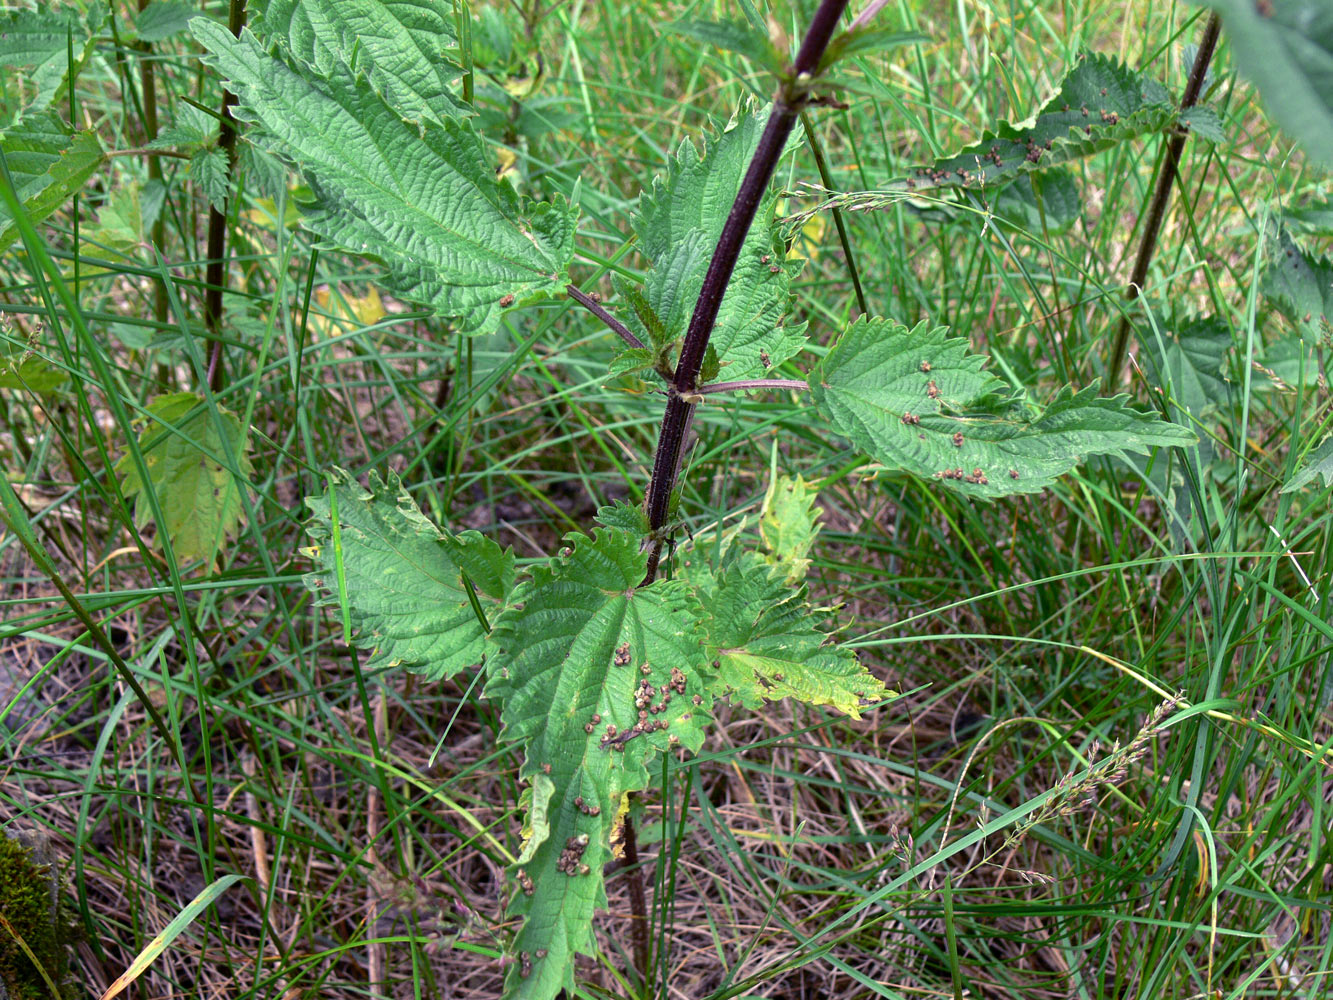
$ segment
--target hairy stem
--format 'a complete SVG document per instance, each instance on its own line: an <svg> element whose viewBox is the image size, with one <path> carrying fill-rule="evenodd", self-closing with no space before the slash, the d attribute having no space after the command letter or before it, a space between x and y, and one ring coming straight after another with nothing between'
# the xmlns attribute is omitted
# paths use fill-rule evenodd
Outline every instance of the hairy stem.
<svg viewBox="0 0 1333 1000"><path fill-rule="evenodd" d="M222 302L226 276L226 241L227 205L224 200L223 209L210 205L206 249L207 262L204 319L212 344L208 364L208 384L216 392L222 385L221 355L222 351L221 322L223 310ZM237 133L231 109L237 101L236 95L229 90L224 90L221 108L221 122L218 145L227 156L227 175L229 184L236 159L236 143ZM235 38L239 36L246 23L246 0L230 0L229 15L229 29Z"/></svg>
<svg viewBox="0 0 1333 1000"><path fill-rule="evenodd" d="M792 128L809 99L809 83L849 0L821 0L791 69L779 87L770 116L716 245L683 343L658 440L647 503L648 518L653 533L645 584L655 579L661 554L662 532L670 514L671 500L694 404L685 400L696 395L696 382L715 321L738 255Z"/></svg>
<svg viewBox="0 0 1333 1000"><path fill-rule="evenodd" d="M607 327L617 334L629 347L642 349L646 346L622 323L610 313L595 299L580 290L572 284L566 286L567 295L585 308L604 323Z"/></svg>
<svg viewBox="0 0 1333 1000"><path fill-rule="evenodd" d="M807 382L802 380L782 379L751 379L734 381L714 383L699 387L694 390L695 394L700 396L731 391L743 391L763 389L785 389L803 392L810 390Z"/></svg>
<svg viewBox="0 0 1333 1000"><path fill-rule="evenodd" d="M1106 389L1114 392L1124 363L1131 325L1129 307L1139 296L1155 251L1160 230L1178 172L1178 168L1187 134L1178 130L1169 139L1151 202L1146 215L1139 250L1125 294L1125 306L1109 356L1106 374ZM1220 18L1213 12L1207 23L1180 104L1181 111L1194 106L1200 97L1208 68L1215 50L1220 28Z"/></svg>

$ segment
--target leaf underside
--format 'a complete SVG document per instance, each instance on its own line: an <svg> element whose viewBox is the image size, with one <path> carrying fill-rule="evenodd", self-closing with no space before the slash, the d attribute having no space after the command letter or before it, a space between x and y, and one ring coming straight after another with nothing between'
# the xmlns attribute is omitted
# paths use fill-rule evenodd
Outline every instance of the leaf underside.
<svg viewBox="0 0 1333 1000"><path fill-rule="evenodd" d="M1221 15L1226 37L1240 71L1256 85L1268 111L1312 156L1326 167L1333 167L1333 6L1325 0L1207 0L1207 4Z"/></svg>
<svg viewBox="0 0 1333 1000"><path fill-rule="evenodd" d="M709 138L701 155L691 140L683 140L663 177L658 177L642 199L635 227L641 250L652 263L641 292L664 326L667 342L684 337L721 231L770 113L767 107L742 115L719 135ZM710 341L722 365L717 377L726 380L755 378L799 353L805 342L804 324L785 325L790 301L790 279L799 271L799 264L788 260L774 221L775 193L767 191L741 249L719 311ZM626 320L646 344L658 339L633 315Z"/></svg>
<svg viewBox="0 0 1333 1000"><path fill-rule="evenodd" d="M494 625L487 696L502 699L505 735L527 749L521 775L531 783L526 842L515 871L510 913L524 919L511 948L517 959L507 973L506 996L548 999L561 988L572 989L573 956L589 950L593 910L606 905L602 866L610 859L610 836L623 794L648 785L647 758L678 744L694 751L701 745L708 707L703 640L688 589L675 581L640 588L647 562L634 535L600 528L593 537L570 535L571 554L537 570L521 605L509 608Z"/></svg>
<svg viewBox="0 0 1333 1000"><path fill-rule="evenodd" d="M1002 185L1026 172L1035 171L1107 149L1127 139L1158 131L1174 121L1176 112L1165 89L1155 81L1104 55L1089 53L1066 75L1057 94L1043 106L1030 124L1018 125L1002 122L994 131L986 130L980 140L952 156L936 160L931 166L914 168L906 178L889 187L917 191L946 187L977 187Z"/></svg>
<svg viewBox="0 0 1333 1000"><path fill-rule="evenodd" d="M1330 436L1309 452L1301 466L1282 488L1281 493L1294 492L1317 480L1321 480L1324 487L1333 486L1333 436Z"/></svg>
<svg viewBox="0 0 1333 1000"><path fill-rule="evenodd" d="M330 469L327 493L305 499L312 516L306 529L317 544L307 551L317 568L303 579L321 606L339 606L345 597L356 646L374 651L368 667L402 666L433 679L443 679L483 660L485 633L463 585L462 572L472 581L484 613L493 617L514 589L514 555L474 531L452 534L439 529L423 515L395 475L384 481L372 472L367 491L347 471ZM332 499L337 504L337 540L335 545ZM343 579L341 596L338 571L341 560Z"/></svg>
<svg viewBox="0 0 1333 1000"><path fill-rule="evenodd" d="M520 197L508 182L495 179L493 158L467 120L406 122L361 74L335 61L330 77L318 80L268 53L248 29L237 40L223 27L199 17L191 28L210 54L206 58L239 94L239 115L262 127L261 142L299 165L316 197L303 221L333 247L382 260L389 272L385 283L400 296L428 305L469 335L495 331L503 309L562 291L573 250L576 210L564 202L538 203Z"/></svg>
<svg viewBox="0 0 1333 1000"><path fill-rule="evenodd" d="M1032 412L1002 381L983 370L984 358L970 353L966 339L948 337L946 328L929 328L923 323L912 330L887 319L862 319L853 324L810 376L814 404L861 450L886 466L907 471L973 497L991 497L1040 491L1091 455L1121 456L1157 447L1193 444L1195 436L1184 428L1128 407L1128 396L1098 398L1095 384L1077 393L1066 386L1041 412Z"/></svg>
<svg viewBox="0 0 1333 1000"><path fill-rule="evenodd" d="M1308 253L1282 228L1269 236L1268 261L1262 280L1262 291L1292 322L1302 338L1312 345L1322 342L1333 344L1333 260Z"/></svg>
<svg viewBox="0 0 1333 1000"><path fill-rule="evenodd" d="M185 391L156 399L146 408L153 420L138 438L150 483L145 484L131 455L122 456L114 469L122 478L122 490L127 498L136 497L135 522L141 528L152 520L153 511L147 495L149 488L155 493L166 523L158 526L167 533L177 558L187 560L211 556L238 527L244 514L241 493L252 473L252 464L243 450L244 438L239 417L219 407L220 428L198 395ZM239 465L240 478L234 477L222 464L229 449Z"/></svg>

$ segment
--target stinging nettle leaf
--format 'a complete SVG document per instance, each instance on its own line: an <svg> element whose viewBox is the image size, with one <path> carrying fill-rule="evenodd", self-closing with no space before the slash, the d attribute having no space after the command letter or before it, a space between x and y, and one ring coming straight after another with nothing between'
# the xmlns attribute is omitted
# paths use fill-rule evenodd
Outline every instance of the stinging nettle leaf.
<svg viewBox="0 0 1333 1000"><path fill-rule="evenodd" d="M188 29L190 19L198 15L198 6L188 0L154 0L138 12L134 21L134 31L140 41L150 43L159 42Z"/></svg>
<svg viewBox="0 0 1333 1000"><path fill-rule="evenodd" d="M239 115L263 127L262 142L299 165L315 194L315 204L303 221L332 246L381 259L389 270L385 284L405 298L423 303L456 322L461 333L493 333L505 308L564 290L578 211L564 202L538 203L519 197L508 183L494 178L494 165L484 143L465 120L408 124L363 79L344 72L324 81L310 80L267 52L248 29L236 40L224 27L198 17L191 26L210 55L206 56L240 96Z"/></svg>
<svg viewBox="0 0 1333 1000"><path fill-rule="evenodd" d="M952 156L934 161L933 166L914 168L906 180L895 182L890 188L912 190L959 186L973 188L1006 183L1022 173L1045 168L1107 149L1127 139L1158 131L1173 123L1177 113L1162 85L1110 58L1094 53L1085 55L1063 80L1059 92L1042 107L1030 124L1001 123L994 132L987 130L980 140Z"/></svg>
<svg viewBox="0 0 1333 1000"><path fill-rule="evenodd" d="M718 697L729 697L754 710L767 701L790 697L812 705L827 705L854 718L860 718L860 708L891 696L889 690L862 665L849 647L829 643L829 636L813 627L821 615L807 603L805 586L793 589L772 566L757 553L748 553L710 579L697 577L708 645L717 673L711 689Z"/></svg>
<svg viewBox="0 0 1333 1000"><path fill-rule="evenodd" d="M664 178L658 177L643 198L635 225L642 251L654 264L644 282L643 295L665 327L667 340L676 340L685 334L721 231L768 117L768 107L738 117L720 135L709 138L702 156L690 140L683 140ZM790 279L799 271L800 263L789 261L773 220L776 197L771 189L764 196L740 252L720 308L710 342L717 352L721 378L732 380L758 377L799 353L806 340L803 323L787 325L784 320L790 304Z"/></svg>
<svg viewBox="0 0 1333 1000"><path fill-rule="evenodd" d="M1313 158L1327 167L1333 167L1333 6L1325 0L1205 0L1221 16L1226 38L1241 73L1255 84L1269 113Z"/></svg>
<svg viewBox="0 0 1333 1000"><path fill-rule="evenodd" d="M157 398L145 408L151 419L138 438L149 479L145 484L132 455L126 454L115 465L126 498L135 498L135 522L143 529L154 517L147 491L155 493L166 523L157 526L170 537L174 552L182 561L211 556L241 524L244 512L241 493L253 472L251 463L243 448L245 437L239 417L227 410L218 407L219 426L201 397L188 391ZM228 451L237 458L239 478L222 465Z"/></svg>
<svg viewBox="0 0 1333 1000"><path fill-rule="evenodd" d="M609 841L623 795L649 784L648 758L678 745L697 751L711 700L707 695L703 638L697 623L698 611L685 584L668 580L641 587L648 562L635 534L599 528L593 536L567 535L572 550L548 566L537 567L521 602L502 613L490 637L487 696L503 700L504 736L527 747L521 775L532 784L531 809L543 811L524 822L528 837L513 873L515 889L508 912L523 919L512 946L513 962L506 975L506 996L547 1000L563 988L573 990L573 957L591 948L590 931L594 909L607 906L602 869L611 856Z"/></svg>
<svg viewBox="0 0 1333 1000"><path fill-rule="evenodd" d="M368 72L372 85L401 116L410 121L456 119L474 113L453 92L452 85L463 72L452 58L456 48L454 0L380 0L371 4L344 0L271 0L255 28L266 41L279 43L288 53L328 79L346 69Z"/></svg>
<svg viewBox="0 0 1333 1000"><path fill-rule="evenodd" d="M24 119L0 133L0 143L16 193L31 221L38 222L46 218L83 186L105 159L97 137L90 131L70 133L54 114L44 113ZM18 230L5 208L0 205L0 250L7 248L18 238Z"/></svg>
<svg viewBox="0 0 1333 1000"><path fill-rule="evenodd" d="M668 31L685 36L726 51L732 51L749 59L757 65L776 73L782 69L783 60L767 35L751 25L735 21L712 21L688 19L669 23L663 26Z"/></svg>
<svg viewBox="0 0 1333 1000"><path fill-rule="evenodd" d="M810 566L809 552L820 529L818 519L824 510L814 506L819 491L798 475L794 478L782 475L771 479L761 508L759 527L767 562L784 576L787 584L793 585L804 579Z"/></svg>
<svg viewBox="0 0 1333 1000"><path fill-rule="evenodd" d="M1218 316L1186 318L1164 335L1161 345L1151 337L1145 345L1144 355L1156 385L1170 388L1172 402L1198 417L1225 404L1228 398L1229 387L1221 372L1226 353L1233 345L1233 333L1226 321Z"/></svg>
<svg viewBox="0 0 1333 1000"><path fill-rule="evenodd" d="M1322 479L1324 487L1333 486L1333 436L1330 436L1309 452L1301 466L1286 484L1281 488L1282 493L1294 492L1313 482L1317 479Z"/></svg>
<svg viewBox="0 0 1333 1000"><path fill-rule="evenodd" d="M312 515L306 529L317 544L307 550L318 568L304 577L305 585L319 597L319 606L340 606L339 565L355 645L374 651L368 667L401 666L438 681L483 660L485 632L473 608L463 581L464 572L472 583L484 613L493 620L514 588L514 554L472 530L456 534L442 530L427 519L393 473L383 481L372 471L367 491L346 471L335 468L328 471L329 485L324 495L305 498ZM333 502L337 505L337 539L335 544Z"/></svg>
<svg viewBox="0 0 1333 1000"><path fill-rule="evenodd" d="M1098 398L1095 384L1077 393L1067 386L1040 413L1028 409L1000 380L982 370L985 358L970 353L966 339L948 337L946 328L928 328L924 323L911 330L891 320L862 318L849 327L809 378L814 402L840 433L886 467L903 469L971 496L991 497L1040 491L1090 456L1148 452L1153 447L1184 446L1197 440L1189 430L1128 406L1128 396Z"/></svg>
<svg viewBox="0 0 1333 1000"><path fill-rule="evenodd" d="M210 205L220 213L225 213L229 184L227 154L219 147L199 149L189 158L188 175L202 190Z"/></svg>
<svg viewBox="0 0 1333 1000"><path fill-rule="evenodd" d="M82 67L92 52L96 32L102 23L103 11L97 5L89 15L83 16L72 6L57 7L52 4L43 9L14 11L0 16L0 67L22 67L26 71L19 75L20 90L25 101L24 113L31 115L48 107L64 93L70 68L70 45L72 41L75 72ZM5 101L12 96L6 91Z"/></svg>
<svg viewBox="0 0 1333 1000"><path fill-rule="evenodd" d="M1267 247L1268 259L1261 283L1262 291L1292 322L1303 339L1312 344L1324 342L1333 343L1333 260L1307 253L1283 227L1270 232Z"/></svg>

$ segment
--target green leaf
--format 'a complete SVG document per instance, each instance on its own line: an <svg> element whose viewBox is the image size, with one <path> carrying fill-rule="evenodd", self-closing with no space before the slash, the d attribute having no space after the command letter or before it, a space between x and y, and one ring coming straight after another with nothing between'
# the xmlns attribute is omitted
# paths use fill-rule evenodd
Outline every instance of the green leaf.
<svg viewBox="0 0 1333 1000"><path fill-rule="evenodd" d="M1059 93L1044 105L1030 124L1015 125L1002 121L995 131L985 131L981 140L954 155L913 170L908 178L891 186L913 190L958 186L976 188L1006 183L1022 173L1047 168L1112 147L1125 140L1164 129L1176 119L1176 111L1162 85L1108 57L1095 53L1085 55L1063 80Z"/></svg>
<svg viewBox="0 0 1333 1000"><path fill-rule="evenodd" d="M995 213L998 220L1012 224L1032 234L1043 234L1043 217L1046 231L1052 234L1063 233L1083 215L1084 205L1077 183L1070 171L1062 167L1049 170L1020 175L1016 181L1002 189L995 201Z"/></svg>
<svg viewBox="0 0 1333 1000"><path fill-rule="evenodd" d="M69 374L65 369L55 366L42 357L25 351L13 354L0 354L0 388L38 393L50 393L68 382Z"/></svg>
<svg viewBox="0 0 1333 1000"><path fill-rule="evenodd" d="M368 72L371 84L402 117L410 121L457 119L473 112L453 94L452 84L463 73L452 57L456 46L454 0L381 0L372 4L342 0L271 0L256 28L267 41L277 41L286 51L327 79L342 75L348 70Z"/></svg>
<svg viewBox="0 0 1333 1000"><path fill-rule="evenodd" d="M904 46L930 42L929 36L914 32L899 32L866 24L856 29L843 32L833 38L821 59L819 70L822 72L836 63L853 56L863 56Z"/></svg>
<svg viewBox="0 0 1333 1000"><path fill-rule="evenodd" d="M81 257L86 261L90 258L108 261L121 261L135 258L145 242L146 225L143 216L138 182L129 181L110 191L98 211L96 223L80 227ZM94 273L104 269L96 267L85 267L83 273Z"/></svg>
<svg viewBox="0 0 1333 1000"><path fill-rule="evenodd" d="M1095 384L1077 393L1066 386L1044 410L1036 413L1021 403L998 378L982 371L984 358L969 353L967 340L948 337L946 328L929 329L924 323L911 330L890 320L863 318L850 326L809 378L815 404L858 448L890 468L900 468L972 496L992 497L1040 490L1091 456L1145 452L1154 447L1192 444L1196 437L1184 428L1128 407L1128 397L1097 398Z"/></svg>
<svg viewBox="0 0 1333 1000"><path fill-rule="evenodd" d="M768 117L767 107L739 117L721 135L711 138L702 157L688 139L681 144L665 178L655 179L651 192L644 195L635 225L642 251L652 262L642 293L665 328L668 341L679 340L685 333L719 236ZM764 195L723 298L710 343L718 352L721 376L729 380L755 378L799 353L805 344L804 324L783 325L790 302L789 284L800 265L789 261L773 220L776 197L771 190Z"/></svg>
<svg viewBox="0 0 1333 1000"><path fill-rule="evenodd" d="M71 40L73 44L74 69L78 69L86 62L93 48L95 32L101 23L102 11L96 8L84 21L75 8L49 6L45 9L16 11L0 17L0 67L25 68L18 81L21 95L25 102L25 113L32 114L48 107L64 93L68 71Z"/></svg>
<svg viewBox="0 0 1333 1000"><path fill-rule="evenodd" d="M175 555L183 561L212 556L236 530L244 517L241 490L246 489L253 467L243 449L245 438L239 417L219 407L220 428L202 399L194 393L182 392L154 399L146 408L151 423L140 433L139 444L150 482L144 483L132 455L126 454L115 465L126 498L136 498L135 521L140 529L150 523L154 515L147 491L154 492L166 521L157 528L168 533ZM239 465L239 477L234 476L222 464L227 452L222 435Z"/></svg>
<svg viewBox="0 0 1333 1000"><path fill-rule="evenodd" d="M307 551L317 568L304 578L307 587L320 596L320 606L340 606L344 595L356 646L374 651L368 667L402 666L437 681L482 661L485 632L473 608L462 576L471 580L484 613L493 620L514 588L514 555L473 530L455 534L440 529L427 519L393 473L384 481L371 472L368 491L343 469L329 469L329 485L324 495L305 498L312 515L306 529L317 544Z"/></svg>
<svg viewBox="0 0 1333 1000"><path fill-rule="evenodd" d="M227 155L220 147L213 147L199 150L192 155L189 161L188 176L199 186L211 206L221 213L225 213L229 184Z"/></svg>
<svg viewBox="0 0 1333 1000"><path fill-rule="evenodd" d="M1292 322L1301 337L1309 343L1333 342L1333 261L1306 252L1282 227L1268 235L1268 261L1263 275L1261 290Z"/></svg>
<svg viewBox="0 0 1333 1000"><path fill-rule="evenodd" d="M735 21L712 21L689 19L669 23L663 26L666 30L724 50L734 52L747 58L760 67L776 73L783 68L783 58L774 47L766 34L747 24Z"/></svg>
<svg viewBox="0 0 1333 1000"><path fill-rule="evenodd" d="M611 504L599 508L595 516L597 523L609 528L616 529L640 537L646 536L650 530L648 518L641 504L631 504L617 499Z"/></svg>
<svg viewBox="0 0 1333 1000"><path fill-rule="evenodd" d="M789 277L797 269L786 262L779 251L771 246L766 254L750 255L743 249L728 286L709 345L715 352L720 372L701 375L701 381L710 381L719 374L729 380L760 377L770 368L798 354L805 344L804 323L788 327L783 320L789 304ZM693 229L658 260L647 276L641 293L665 331L668 344L679 341L686 332L716 244L715 236ZM652 336L652 329L642 322L630 324L646 339ZM674 355L667 361L674 367Z"/></svg>
<svg viewBox="0 0 1333 1000"><path fill-rule="evenodd" d="M1207 0L1207 4L1221 15L1226 37L1239 70L1255 84L1269 113L1316 161L1333 168L1333 7L1325 0Z"/></svg>
<svg viewBox="0 0 1333 1000"><path fill-rule="evenodd" d="M572 552L536 570L522 603L505 610L492 631L487 696L502 699L505 737L527 748L521 775L533 784L532 807L544 802L543 814L530 817L509 911L523 920L511 946L515 960L506 976L506 996L547 1000L563 988L573 991L573 957L590 951L593 910L606 905L602 866L611 858L610 837L624 794L649 784L648 759L677 745L698 750L708 709L703 640L688 588L676 581L662 581L641 588L647 563L637 535L600 528L593 537L567 535Z"/></svg>
<svg viewBox="0 0 1333 1000"><path fill-rule="evenodd" d="M104 160L103 153L97 138L91 131L70 133L53 114L42 114L23 119L0 134L0 146L16 192L29 218L35 223L46 218L83 186ZM0 205L0 250L4 250L18 238L18 231L6 209Z"/></svg>
<svg viewBox="0 0 1333 1000"><path fill-rule="evenodd" d="M149 5L138 12L134 22L134 28L140 42L154 43L162 41L188 29L190 19L198 14L198 6L188 0L154 0Z"/></svg>
<svg viewBox="0 0 1333 1000"><path fill-rule="evenodd" d="M615 355L608 367L608 377L617 377L648 372L653 370L655 356L653 351L647 348L626 348Z"/></svg>
<svg viewBox="0 0 1333 1000"><path fill-rule="evenodd" d="M1225 141L1226 135L1220 118L1215 110L1210 107L1202 106L1195 106L1181 111L1179 117L1180 122L1192 132L1214 143L1220 143Z"/></svg>
<svg viewBox="0 0 1333 1000"><path fill-rule="evenodd" d="M496 330L503 310L515 304L563 291L572 254L577 211L564 203L535 203L519 197L507 182L496 180L491 155L467 122L407 124L364 80L344 73L326 81L310 80L267 53L248 30L235 40L225 28L200 18L192 22L194 34L211 54L207 57L240 96L239 114L263 127L267 144L299 165L315 193L315 204L303 221L331 245L382 260L390 271L385 283L399 295L427 305L456 322L461 333L480 334Z"/></svg>
<svg viewBox="0 0 1333 1000"><path fill-rule="evenodd" d="M747 553L716 576L715 583L702 582L697 599L704 610L708 649L717 673L712 690L719 696L729 696L752 710L767 701L790 697L812 705L827 705L857 719L863 706L890 696L887 688L861 665L851 648L830 643L830 637L813 626L822 615L808 604L805 587L793 588L758 554Z"/></svg>
<svg viewBox="0 0 1333 1000"><path fill-rule="evenodd" d="M197 148L210 145L215 142L219 130L218 121L204 112L190 105L182 104L175 108L174 120L159 132L157 138L148 144L148 149L177 149L183 151L192 151Z"/></svg>
<svg viewBox="0 0 1333 1000"><path fill-rule="evenodd" d="M1145 355L1150 361L1155 381L1164 387L1169 385L1173 402L1198 418L1216 409L1228 400L1229 387L1221 372L1225 354L1233 345L1232 331L1226 321L1217 317L1197 317L1180 322L1174 331L1166 334L1160 352L1155 340L1150 338L1145 346Z"/></svg>
<svg viewBox="0 0 1333 1000"><path fill-rule="evenodd" d="M819 530L818 519L823 510L814 506L819 491L799 475L793 478L782 475L770 480L760 513L759 528L769 565L782 573L788 586L805 579L810 565L809 551Z"/></svg>
<svg viewBox="0 0 1333 1000"><path fill-rule="evenodd" d="M1322 478L1324 487L1333 486L1333 436L1330 436L1306 455L1301 467L1282 488L1281 493L1288 493L1297 491L1318 478Z"/></svg>

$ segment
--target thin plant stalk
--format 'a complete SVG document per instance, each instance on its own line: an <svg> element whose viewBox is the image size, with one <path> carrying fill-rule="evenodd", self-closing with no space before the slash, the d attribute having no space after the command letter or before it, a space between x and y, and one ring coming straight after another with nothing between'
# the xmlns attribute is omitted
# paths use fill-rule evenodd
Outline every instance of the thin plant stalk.
<svg viewBox="0 0 1333 1000"><path fill-rule="evenodd" d="M841 209L833 204L831 212L859 309L864 316L870 314L860 279L859 271L851 246ZM824 189L832 193L836 193L832 175L809 113L803 110L800 119L805 133Z"/></svg>
<svg viewBox="0 0 1333 1000"><path fill-rule="evenodd" d="M222 386L222 347L221 324L223 309L222 301L226 278L226 230L228 205L225 199L222 208L210 204L206 248L205 324L212 342L208 363L208 384L215 392ZM237 131L231 109L237 103L237 97L230 89L224 89L220 115L221 121L218 146L226 154L228 186L235 166ZM230 0L228 28L235 37L239 36L246 23L246 0Z"/></svg>
<svg viewBox="0 0 1333 1000"><path fill-rule="evenodd" d="M1178 130L1169 140L1157 179L1153 196L1147 212L1138 253L1125 294L1125 304L1109 356L1106 374L1107 391L1114 392L1124 364L1131 324L1129 306L1139 297L1150 266L1175 181L1187 133ZM1180 105L1182 111L1194 106L1200 97L1220 31L1220 18L1213 12L1206 24Z"/></svg>

